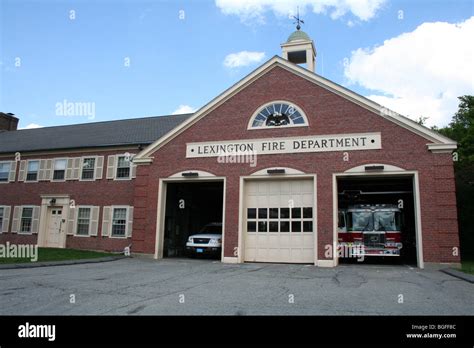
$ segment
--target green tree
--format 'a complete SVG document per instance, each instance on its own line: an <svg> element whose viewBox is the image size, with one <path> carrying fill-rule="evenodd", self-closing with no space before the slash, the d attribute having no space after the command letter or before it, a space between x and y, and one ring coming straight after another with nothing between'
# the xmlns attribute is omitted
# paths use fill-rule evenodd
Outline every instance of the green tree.
<svg viewBox="0 0 474 348"><path fill-rule="evenodd" d="M449 126L439 129L438 132L458 142L459 147L457 151L459 156L458 166L464 166L472 164L474 161L474 96L464 95L466 96L459 97L460 102L459 109L453 118Z"/></svg>
<svg viewBox="0 0 474 348"><path fill-rule="evenodd" d="M435 129L440 133L454 140L459 144L457 149L458 159L455 163L455 169L456 191L461 247L462 255L463 259L468 258L474 258L474 96L467 95L459 97L459 109L448 126L440 129Z"/></svg>

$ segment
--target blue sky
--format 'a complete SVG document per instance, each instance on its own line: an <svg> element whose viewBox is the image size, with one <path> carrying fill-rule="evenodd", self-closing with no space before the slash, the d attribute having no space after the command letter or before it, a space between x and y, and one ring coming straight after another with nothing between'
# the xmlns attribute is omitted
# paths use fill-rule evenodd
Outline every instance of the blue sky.
<svg viewBox="0 0 474 348"><path fill-rule="evenodd" d="M239 4L228 0L206 1L143 1L137 0L45 1L0 0L0 89L0 111L13 113L20 117L20 127L47 126L171 114L184 105L182 110L199 108L274 55L280 55L280 45L294 30L294 24L288 18L287 9L294 11L298 2L305 22L303 29L315 42L318 53L317 73L414 118L424 115L431 118L429 124L446 125L455 109L457 94L473 93L472 49L454 44L472 33L473 0L426 0L414 1L362 0L371 10L361 10L361 4L351 5L356 0L336 0L334 6L313 7L316 1L304 0L295 2L282 0L276 5L267 0L255 0L249 13L246 0ZM94 114L65 115L58 111L58 102L87 102L94 107ZM255 53L250 62L236 60L245 66L229 67L224 64L226 57L243 51ZM443 43L453 45L449 53L441 52Z"/></svg>

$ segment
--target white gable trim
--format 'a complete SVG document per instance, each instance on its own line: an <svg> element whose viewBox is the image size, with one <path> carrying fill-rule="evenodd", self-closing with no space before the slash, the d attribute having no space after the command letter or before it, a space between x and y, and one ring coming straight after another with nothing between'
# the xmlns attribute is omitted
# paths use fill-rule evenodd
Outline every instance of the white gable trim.
<svg viewBox="0 0 474 348"><path fill-rule="evenodd" d="M278 56L275 56L269 60L251 73L229 88L201 108L192 116L184 122L147 147L133 158L136 164L144 164L152 162L153 157L150 157L154 152L180 134L241 90L272 69L278 66L310 81L321 87L333 92L338 95L343 97L392 122L425 138L435 144L447 144L451 148L456 149L456 142L435 132L421 125L362 96L350 90L286 60Z"/></svg>

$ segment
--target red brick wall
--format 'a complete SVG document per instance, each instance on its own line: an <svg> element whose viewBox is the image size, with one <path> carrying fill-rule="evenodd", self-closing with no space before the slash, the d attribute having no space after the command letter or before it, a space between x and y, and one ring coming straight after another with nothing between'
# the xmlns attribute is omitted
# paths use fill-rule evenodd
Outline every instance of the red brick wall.
<svg viewBox="0 0 474 348"><path fill-rule="evenodd" d="M94 181L74 181L56 182L42 181L34 183L17 182L5 184L0 184L0 205L12 205L10 220L10 231L13 215L13 206L20 205L41 205L41 195L49 194L56 195L68 194L74 200L76 205L91 205L100 206L98 236L84 237L67 236L66 248L91 249L113 251L120 251L131 243L131 238L123 239L101 237L101 233L103 206L118 205L133 205L134 199L134 180L106 180L107 159L108 155L130 152L137 153L136 149L131 148L118 151L100 152L62 153L48 155L22 156L21 160L67 157L77 157L91 155L104 156L103 179ZM0 233L0 244L8 241L16 243L36 243L38 235L20 235L11 233ZM13 160L14 156L2 160ZM16 178L18 179L19 164Z"/></svg>
<svg viewBox="0 0 474 348"><path fill-rule="evenodd" d="M233 257L233 250L238 244L239 177L268 167L285 166L317 174L317 215L319 258L324 259L324 245L332 243L333 230L332 173L339 173L356 166L371 163L384 163L419 172L421 196L421 214L424 260L428 262L459 262L459 257L452 256L452 247L459 247L457 224L454 180L452 163L450 154L433 154L426 148L429 141L335 94L281 68L275 68L218 107L195 125L182 133L153 154L153 164L138 167L135 189L134 250L153 254L155 245L158 180L178 172L191 169L208 171L218 176L225 176L227 180L225 224L225 256ZM201 158L185 159L186 143L193 142L331 134L354 133L361 132L382 132L382 150L350 151L349 162L344 162L342 152L266 155L259 156L257 165L254 169L247 164L219 164L216 158ZM259 106L273 100L287 100L301 107L309 119L310 127L257 130L247 131L249 119Z"/></svg>

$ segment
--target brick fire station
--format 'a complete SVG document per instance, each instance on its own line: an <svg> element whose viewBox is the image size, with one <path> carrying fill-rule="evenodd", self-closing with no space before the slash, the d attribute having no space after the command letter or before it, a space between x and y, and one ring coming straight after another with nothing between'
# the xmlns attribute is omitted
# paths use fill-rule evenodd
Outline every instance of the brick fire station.
<svg viewBox="0 0 474 348"><path fill-rule="evenodd" d="M187 238L211 222L222 227L221 261L229 263L257 262L306 263L324 267L337 266L341 259L337 246L345 237L355 233L348 244L382 245L381 256L400 256L393 247L397 247L403 257L422 269L426 263L457 263L459 242L452 152L457 148L455 142L315 73L316 51L314 43L306 33L297 29L282 46L282 57L275 56L192 114L140 118L34 129L17 130L18 118L11 114L0 113L0 243L37 244L41 247L118 251L130 246L132 253L152 255L156 258L183 256Z"/></svg>

